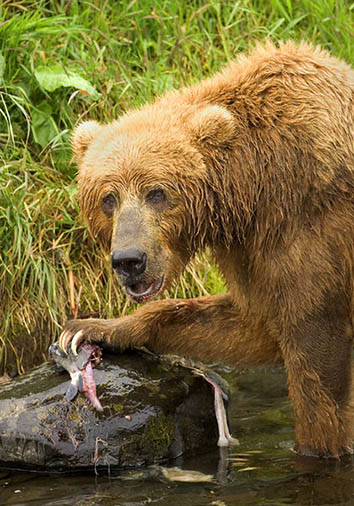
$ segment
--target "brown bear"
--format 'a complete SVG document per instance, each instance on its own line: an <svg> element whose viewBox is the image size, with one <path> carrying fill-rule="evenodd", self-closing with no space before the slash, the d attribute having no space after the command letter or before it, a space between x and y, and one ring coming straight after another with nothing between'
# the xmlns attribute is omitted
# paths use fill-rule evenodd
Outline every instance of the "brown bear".
<svg viewBox="0 0 354 506"><path fill-rule="evenodd" d="M79 191L82 209L93 236L110 250L112 265L127 293L137 302L145 302L171 285L197 251L208 246L227 282L229 293L192 299L167 299L150 302L128 316L110 320L93 319L68 321L60 338L60 344L65 350L71 343L73 350L82 339L99 342L116 351L143 344L158 353L175 353L206 361L223 361L235 366L264 363L283 362L288 375L289 394L296 414L296 449L299 454L336 457L352 452L351 371L354 295L354 71L345 63L306 43L286 43L276 46L270 43L256 47L248 57L242 55L218 74L196 85L171 92L107 125L89 121L78 126L73 137L73 150L79 169Z"/></svg>

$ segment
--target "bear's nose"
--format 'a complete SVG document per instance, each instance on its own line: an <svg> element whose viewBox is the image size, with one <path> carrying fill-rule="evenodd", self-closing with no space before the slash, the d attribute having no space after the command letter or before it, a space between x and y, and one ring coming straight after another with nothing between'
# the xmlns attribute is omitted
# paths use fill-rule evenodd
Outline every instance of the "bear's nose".
<svg viewBox="0 0 354 506"><path fill-rule="evenodd" d="M111 256L112 267L116 270L118 274L125 276L137 276L141 274L145 271L146 267L146 263L147 257L146 253L139 250L135 248L130 248L123 250L116 250L112 251Z"/></svg>

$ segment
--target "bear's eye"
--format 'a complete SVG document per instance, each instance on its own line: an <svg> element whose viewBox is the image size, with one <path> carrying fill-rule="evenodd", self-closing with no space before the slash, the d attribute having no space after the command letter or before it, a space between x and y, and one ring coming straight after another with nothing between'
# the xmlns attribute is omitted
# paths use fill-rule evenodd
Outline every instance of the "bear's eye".
<svg viewBox="0 0 354 506"><path fill-rule="evenodd" d="M166 196L165 192L161 188L157 188L150 191L147 195L146 199L149 204L158 204L162 203L166 201Z"/></svg>
<svg viewBox="0 0 354 506"><path fill-rule="evenodd" d="M102 198L102 209L105 214L109 217L111 217L117 205L117 201L115 196L111 193L106 193Z"/></svg>

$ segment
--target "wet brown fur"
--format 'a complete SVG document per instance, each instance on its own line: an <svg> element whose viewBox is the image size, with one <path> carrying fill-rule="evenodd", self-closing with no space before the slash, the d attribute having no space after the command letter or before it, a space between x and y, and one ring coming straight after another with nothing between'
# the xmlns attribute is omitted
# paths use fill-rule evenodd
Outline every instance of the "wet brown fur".
<svg viewBox="0 0 354 506"><path fill-rule="evenodd" d="M145 277L153 279L163 271L166 287L177 277L198 249L209 245L230 289L228 294L189 300L162 300L148 303L129 316L113 320L68 321L66 328L71 338L77 330L83 329L85 338L103 342L116 349L145 344L158 352L171 352L206 360L220 360L236 366L283 361L288 374L289 392L296 413L296 443L298 452L306 455L337 456L352 451L351 371L354 295L354 72L350 67L321 50L304 43L297 45L289 42L276 47L270 43L258 47L248 56L242 55L221 72L197 85L172 92L106 126L91 122L80 125L73 136L73 147L78 165L81 206L94 236L108 247L136 242L148 252L149 260ZM147 204L146 193L157 186L164 188L169 199L158 208ZM102 211L102 195L112 191L120 202L110 219Z"/></svg>

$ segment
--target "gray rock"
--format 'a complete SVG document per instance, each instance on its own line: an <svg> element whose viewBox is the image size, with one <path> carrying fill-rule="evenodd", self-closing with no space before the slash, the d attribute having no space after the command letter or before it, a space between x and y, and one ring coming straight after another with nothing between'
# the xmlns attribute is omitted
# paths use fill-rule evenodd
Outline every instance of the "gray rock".
<svg viewBox="0 0 354 506"><path fill-rule="evenodd" d="M0 386L0 467L53 471L67 471L81 469L96 469L111 467L143 466L176 458L183 454L188 455L201 453L217 446L218 434L214 408L214 395L211 385L185 368L171 365L145 353L133 352L119 355L104 355L103 361L94 371L98 396L104 408L102 413L96 411L81 393L73 402L67 401L64 396L70 381L68 373L57 373L53 365L45 364L28 373Z"/></svg>

